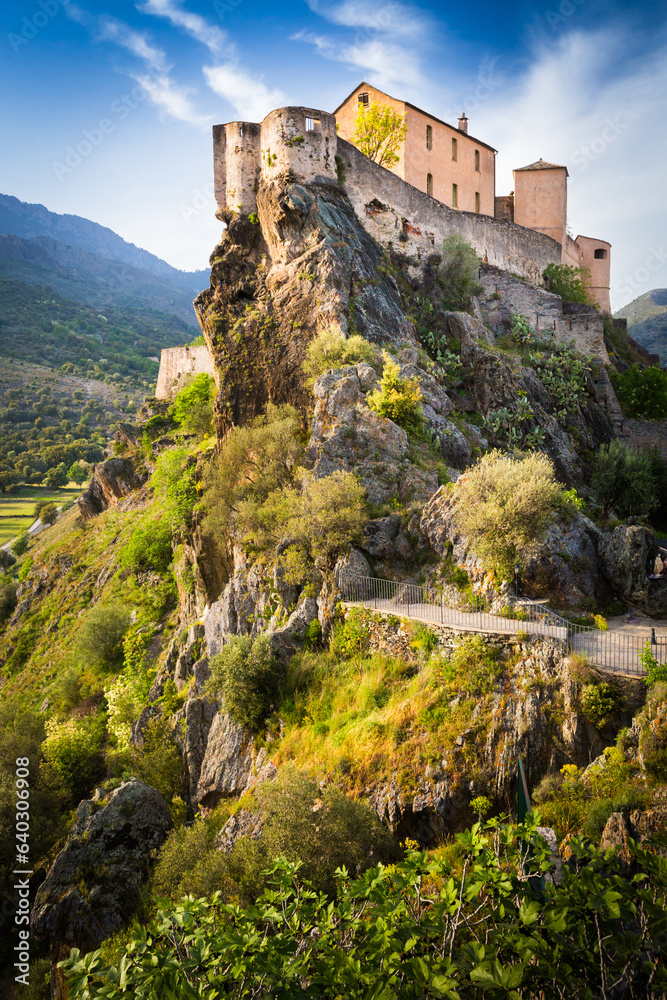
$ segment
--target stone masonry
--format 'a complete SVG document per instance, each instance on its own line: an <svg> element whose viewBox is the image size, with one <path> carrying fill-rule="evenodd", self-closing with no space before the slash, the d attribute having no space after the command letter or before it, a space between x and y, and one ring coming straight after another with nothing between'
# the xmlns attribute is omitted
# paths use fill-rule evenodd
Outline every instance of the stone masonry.
<svg viewBox="0 0 667 1000"><path fill-rule="evenodd" d="M160 364L155 395L157 399L168 399L174 397L187 380L200 373L205 373L215 377L216 373L207 345L178 347L162 350Z"/></svg>

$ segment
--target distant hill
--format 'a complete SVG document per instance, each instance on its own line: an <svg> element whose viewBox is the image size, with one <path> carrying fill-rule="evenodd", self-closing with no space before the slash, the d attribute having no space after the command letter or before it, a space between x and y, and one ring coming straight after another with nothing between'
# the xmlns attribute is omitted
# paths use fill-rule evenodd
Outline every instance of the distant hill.
<svg viewBox="0 0 667 1000"><path fill-rule="evenodd" d="M184 322L161 312L115 306L105 307L103 313L97 308L59 295L51 288L0 278L0 354L2 358L42 365L85 378L105 381L111 385L135 387L146 393L153 387L159 366L155 358L159 358L161 349L189 342L194 331Z"/></svg>
<svg viewBox="0 0 667 1000"><path fill-rule="evenodd" d="M190 272L178 270L156 256L128 242L108 228L75 215L53 213L42 205L25 203L12 196L0 194L0 233L13 234L27 239L47 236L60 242L69 243L106 259L118 261L149 272L185 289L194 296L208 283L209 270Z"/></svg>
<svg viewBox="0 0 667 1000"><path fill-rule="evenodd" d="M640 296L614 314L616 318L626 318L628 323L628 331L633 338L649 351L660 355L660 366L667 366L667 289L654 289Z"/></svg>

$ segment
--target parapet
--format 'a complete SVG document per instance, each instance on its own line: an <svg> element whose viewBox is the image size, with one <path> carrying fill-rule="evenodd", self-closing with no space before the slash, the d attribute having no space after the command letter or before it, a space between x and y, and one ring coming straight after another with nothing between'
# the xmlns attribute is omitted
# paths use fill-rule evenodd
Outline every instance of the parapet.
<svg viewBox="0 0 667 1000"><path fill-rule="evenodd" d="M236 215L253 213L257 208L257 195L260 179L270 181L280 176L288 175L305 182L321 175L335 180L337 140L335 116L324 111L301 107L287 107L271 111L261 123L233 122L213 127L215 193L218 208L217 215L226 222Z"/></svg>

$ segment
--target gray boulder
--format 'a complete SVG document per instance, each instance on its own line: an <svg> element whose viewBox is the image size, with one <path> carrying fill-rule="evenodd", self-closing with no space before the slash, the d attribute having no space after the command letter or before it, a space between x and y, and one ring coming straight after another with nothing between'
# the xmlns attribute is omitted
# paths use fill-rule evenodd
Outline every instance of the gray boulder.
<svg viewBox="0 0 667 1000"><path fill-rule="evenodd" d="M205 752L201 764L198 783L193 799L204 810L211 811L226 797L240 794L244 791L251 773L253 761L253 735L237 723L226 712L219 712L213 719L208 735Z"/></svg>
<svg viewBox="0 0 667 1000"><path fill-rule="evenodd" d="M160 792L133 778L104 797L99 793L93 800L81 802L77 810L77 818L64 847L59 853L37 893L33 907L31 924L34 935L50 940L53 963L67 956L74 946L85 953L98 947L106 939L124 926L138 902L141 887L148 879L155 854L163 843L172 825L169 809ZM54 964L53 995L63 990Z"/></svg>
<svg viewBox="0 0 667 1000"><path fill-rule="evenodd" d="M667 618L667 577L655 580L648 579L659 550L652 530L639 525L629 526L622 525L600 539L599 551L602 571L622 598L632 607L653 618L660 619Z"/></svg>
<svg viewBox="0 0 667 1000"><path fill-rule="evenodd" d="M272 652L282 664L286 665L290 658L302 647L308 626L313 620L318 619L319 610L317 600L312 597L308 597L302 594L299 600L297 607L284 626L276 630L270 635Z"/></svg>

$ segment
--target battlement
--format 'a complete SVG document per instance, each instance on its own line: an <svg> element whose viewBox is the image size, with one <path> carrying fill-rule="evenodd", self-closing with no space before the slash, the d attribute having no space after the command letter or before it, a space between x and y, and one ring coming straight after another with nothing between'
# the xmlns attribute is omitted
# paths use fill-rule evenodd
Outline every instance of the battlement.
<svg viewBox="0 0 667 1000"><path fill-rule="evenodd" d="M214 184L219 217L226 221L235 215L253 213L257 208L257 192L261 178L268 181L285 174L292 174L304 181L320 176L336 179L336 121L334 115L314 109L299 107L287 107L271 111L261 123L236 122L213 126L214 162Z"/></svg>

